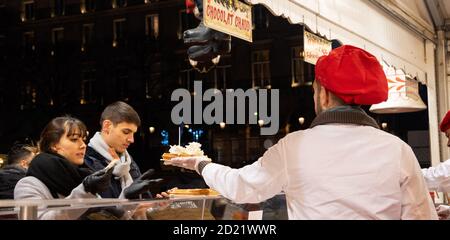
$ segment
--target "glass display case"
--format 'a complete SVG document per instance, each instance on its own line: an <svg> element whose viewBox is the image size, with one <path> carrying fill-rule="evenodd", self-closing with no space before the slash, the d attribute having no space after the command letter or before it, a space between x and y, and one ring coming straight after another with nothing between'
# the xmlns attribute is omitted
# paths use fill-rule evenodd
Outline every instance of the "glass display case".
<svg viewBox="0 0 450 240"><path fill-rule="evenodd" d="M9 219L32 220L37 219L98 220L249 220L276 219L283 220L288 218L287 214L285 196L281 194L264 202L256 204L237 204L227 199L220 196L180 196L163 199L138 200L116 199L66 199L44 200L0 200L0 219Z"/></svg>

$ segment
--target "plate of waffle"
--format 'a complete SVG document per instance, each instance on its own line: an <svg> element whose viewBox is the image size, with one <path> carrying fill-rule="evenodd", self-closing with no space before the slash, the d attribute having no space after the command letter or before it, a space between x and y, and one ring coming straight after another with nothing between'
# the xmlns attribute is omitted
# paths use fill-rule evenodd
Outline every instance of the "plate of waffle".
<svg viewBox="0 0 450 240"><path fill-rule="evenodd" d="M185 147L178 145L172 145L169 150L169 152L163 153L160 160L164 162L164 165L170 165L171 161L171 159L178 157L204 157L206 161L207 160L210 160L204 153L201 149L201 144L196 142L192 142L185 146Z"/></svg>

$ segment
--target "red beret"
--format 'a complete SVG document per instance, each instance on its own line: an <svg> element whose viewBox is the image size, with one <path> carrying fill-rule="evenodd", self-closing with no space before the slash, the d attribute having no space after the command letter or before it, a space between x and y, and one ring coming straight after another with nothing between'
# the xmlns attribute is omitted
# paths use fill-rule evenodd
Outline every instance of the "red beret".
<svg viewBox="0 0 450 240"><path fill-rule="evenodd" d="M367 105L376 104L387 100L388 96L388 86L386 77L381 65L374 56L362 49L348 45L344 45L333 50L327 55L320 57L316 64L315 70L316 78L322 86L333 93L340 98L347 104Z"/></svg>
<svg viewBox="0 0 450 240"><path fill-rule="evenodd" d="M450 127L450 111L448 111L445 116L441 123L440 124L440 130L443 132L447 131Z"/></svg>

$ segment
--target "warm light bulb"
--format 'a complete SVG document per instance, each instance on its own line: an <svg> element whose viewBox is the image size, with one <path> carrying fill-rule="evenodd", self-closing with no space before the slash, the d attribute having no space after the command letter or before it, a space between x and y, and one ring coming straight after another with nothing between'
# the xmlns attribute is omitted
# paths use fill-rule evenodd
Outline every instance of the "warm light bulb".
<svg viewBox="0 0 450 240"><path fill-rule="evenodd" d="M261 128L264 124L264 120L258 120L258 124Z"/></svg>
<svg viewBox="0 0 450 240"><path fill-rule="evenodd" d="M305 121L305 118L304 117L300 117L298 120L301 125L303 125Z"/></svg>

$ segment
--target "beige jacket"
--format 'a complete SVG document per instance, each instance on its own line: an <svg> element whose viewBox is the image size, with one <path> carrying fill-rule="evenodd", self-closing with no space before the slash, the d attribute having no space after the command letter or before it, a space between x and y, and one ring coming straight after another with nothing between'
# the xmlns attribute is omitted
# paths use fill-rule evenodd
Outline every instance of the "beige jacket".
<svg viewBox="0 0 450 240"><path fill-rule="evenodd" d="M49 200L54 199L51 193L45 184L38 179L29 175L28 177L22 178L17 184L14 190L14 200L25 199L32 199ZM88 208L83 208L71 210L46 210L44 206L40 206L38 212L38 219L43 220L77 220ZM79 184L76 188L72 190L71 194L64 199L90 198L96 198L96 196L92 194L85 191L83 184Z"/></svg>

